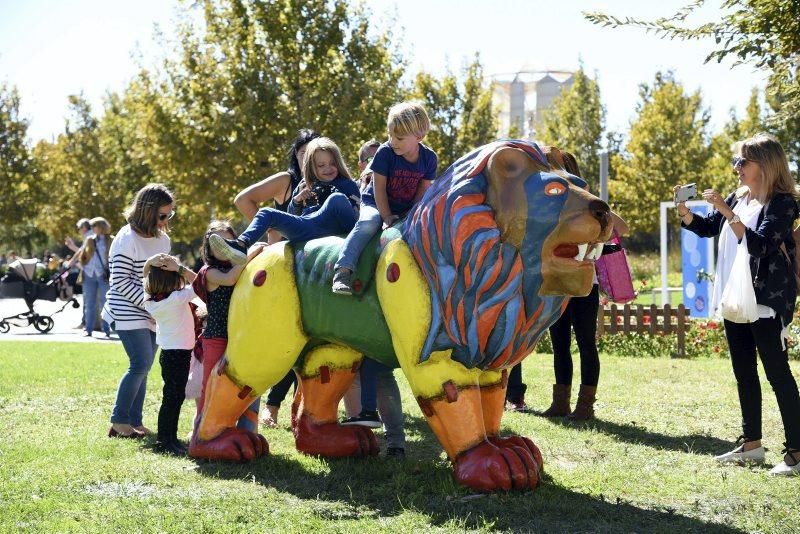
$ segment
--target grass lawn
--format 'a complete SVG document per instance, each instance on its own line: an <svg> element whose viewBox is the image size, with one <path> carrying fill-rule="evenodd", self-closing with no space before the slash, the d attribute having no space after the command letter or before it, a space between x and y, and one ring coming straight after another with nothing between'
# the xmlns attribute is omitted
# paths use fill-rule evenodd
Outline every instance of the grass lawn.
<svg viewBox="0 0 800 534"><path fill-rule="evenodd" d="M130 531L151 532L374 531L406 532L467 530L603 532L789 532L800 527L797 496L800 479L778 479L768 476L768 467L717 467L710 456L729 449L740 429L737 397L729 362L723 360L622 359L604 355L596 421L583 425L509 412L503 420L504 430L531 436L544 452L546 479L536 492L475 496L452 482L450 467L402 378L407 417L408 457L402 462L374 459L333 461L302 456L295 451L285 409L281 414L282 429L264 430L273 454L252 464L197 463L190 459L160 456L152 451L152 440L143 443L105 438L116 385L128 362L119 344L82 344L30 342L1 342L0 351L0 532ZM524 368L530 405L540 408L548 405L553 364L548 356L529 357ZM783 435L773 392L764 381L764 436L769 466L778 461ZM154 365L145 408L145 424L155 429L160 396L160 370ZM181 420L181 434L189 431L193 406L185 405ZM800 374L798 362L792 363L796 375Z"/></svg>

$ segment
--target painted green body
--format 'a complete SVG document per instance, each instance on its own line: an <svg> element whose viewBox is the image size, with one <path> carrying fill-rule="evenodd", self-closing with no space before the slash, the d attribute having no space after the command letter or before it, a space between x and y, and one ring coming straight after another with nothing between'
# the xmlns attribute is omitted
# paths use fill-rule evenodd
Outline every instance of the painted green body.
<svg viewBox="0 0 800 534"><path fill-rule="evenodd" d="M388 243L401 237L399 230L395 227L384 230L373 238L363 252L353 277L355 291L352 296L335 295L331 290L334 266L344 241L341 237L329 237L294 244L295 273L302 313L302 324L305 332L311 339L306 349L325 343L334 343L350 347L367 357L394 368L399 366L388 327L377 294L374 276L385 276L385 273L375 273L377 259Z"/></svg>

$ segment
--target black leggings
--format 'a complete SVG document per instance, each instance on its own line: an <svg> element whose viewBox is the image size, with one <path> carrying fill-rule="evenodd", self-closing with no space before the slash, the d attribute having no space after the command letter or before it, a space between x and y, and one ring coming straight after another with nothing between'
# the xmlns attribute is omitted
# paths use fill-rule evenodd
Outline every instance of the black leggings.
<svg viewBox="0 0 800 534"><path fill-rule="evenodd" d="M580 356L581 374L581 385L596 386L599 378L600 364L596 341L597 317L599 306L599 297L598 286L596 283L589 294L584 297L572 297L562 316L549 328L554 356L554 365L556 384L571 385L573 374L573 365L570 351L571 337L571 329L574 330Z"/></svg>
<svg viewBox="0 0 800 534"><path fill-rule="evenodd" d="M267 405L279 407L285 398L290 388L294 385L296 391L297 385L297 376L294 370L290 370L284 378L270 389L268 394L266 403Z"/></svg>
<svg viewBox="0 0 800 534"><path fill-rule="evenodd" d="M800 449L800 398L797 385L788 363L788 351L782 348L780 336L781 324L779 318L763 318L752 324L741 324L724 321L725 329L740 401L743 434L748 441L760 440L762 436L762 397L757 368L757 352L760 357L767 378L776 396L784 427L786 446L793 449Z"/></svg>
<svg viewBox="0 0 800 534"><path fill-rule="evenodd" d="M164 382L162 403L158 415L157 440L164 443L177 441L178 422L181 409L185 396L185 390L188 377L192 350L174 349L162 349L159 356L162 378Z"/></svg>

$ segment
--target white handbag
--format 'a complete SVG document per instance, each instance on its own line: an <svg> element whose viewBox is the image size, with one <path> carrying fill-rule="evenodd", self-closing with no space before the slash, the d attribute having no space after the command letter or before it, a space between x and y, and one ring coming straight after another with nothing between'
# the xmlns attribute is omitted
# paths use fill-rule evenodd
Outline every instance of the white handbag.
<svg viewBox="0 0 800 534"><path fill-rule="evenodd" d="M720 303L720 313L726 320L737 323L752 323L757 321L759 317L758 308L750 268L750 256L746 244L746 235L738 245L736 255Z"/></svg>

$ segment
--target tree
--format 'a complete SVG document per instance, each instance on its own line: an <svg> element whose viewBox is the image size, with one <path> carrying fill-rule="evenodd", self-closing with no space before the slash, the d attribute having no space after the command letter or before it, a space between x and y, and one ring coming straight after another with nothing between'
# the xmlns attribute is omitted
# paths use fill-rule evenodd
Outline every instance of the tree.
<svg viewBox="0 0 800 534"><path fill-rule="evenodd" d="M602 147L602 138L605 127L605 109L601 101L599 85L596 80L588 78L581 67L574 75L573 83L570 88L562 91L553 103L553 107L546 113L540 138L545 144L557 146L574 154L578 160L583 176L587 181L591 190L597 192L599 187L599 168L600 162L598 153Z"/></svg>
<svg viewBox="0 0 800 534"><path fill-rule="evenodd" d="M753 88L746 110L744 118L738 119L734 109L730 110L730 119L719 133L712 136L709 145L710 156L704 172L704 180L700 185L702 189L707 188L712 188L724 193L735 187L736 183L735 173L732 168L731 161L736 143L765 130L764 115L760 101L760 93L757 88Z"/></svg>
<svg viewBox="0 0 800 534"><path fill-rule="evenodd" d="M596 24L613 27L628 26L640 27L659 36L672 39L693 40L713 38L718 48L706 56L706 62L713 60L720 62L728 56L735 57L735 65L747 63L771 73L767 95L777 103L772 121L776 125L785 125L800 118L800 3L796 0L724 0L721 5L723 13L721 19L695 26L688 24L686 18L706 1L696 0L672 16L650 21L640 20L627 17L623 19L599 12L583 13L586 18Z"/></svg>
<svg viewBox="0 0 800 534"><path fill-rule="evenodd" d="M432 128L425 141L437 154L439 161L439 172L443 171L460 157L477 147L496 139L498 126L497 115L492 103L492 84L484 81L483 68L477 53L472 62L464 68L461 79L450 72L439 79L429 73L421 72L416 76L410 96L419 100L424 104L431 120Z"/></svg>
<svg viewBox="0 0 800 534"><path fill-rule="evenodd" d="M17 89L0 83L0 183L4 189L0 198L0 243L14 247L24 247L29 253L35 243L41 243L42 235L33 225L33 217L42 199L36 183L36 168L26 140L28 121L19 114L20 99Z"/></svg>
<svg viewBox="0 0 800 534"><path fill-rule="evenodd" d="M619 212L629 223L633 231L650 233L656 232L659 226L659 203L672 198L673 185L693 182L702 184L703 172L709 155L705 143L705 131L709 119L708 112L703 109L699 91L689 95L684 94L683 86L675 80L673 74L657 72L652 85L640 85L640 102L636 105L637 116L631 125L629 140L626 146L624 155L615 157L616 177L609 183L610 197Z"/></svg>
<svg viewBox="0 0 800 534"><path fill-rule="evenodd" d="M148 139L142 159L156 177L174 189L179 199L174 237L187 243L201 235L210 217L235 217L232 200L239 190L267 174L285 169L287 147L298 129L310 127L337 141L347 160L354 161L358 148L366 139L385 135L386 110L404 95L400 84L404 64L392 48L389 33L375 32L363 7L338 0L319 2L308 0L260 2L252 0L207 0L197 3L203 10L203 22L197 24L189 13L183 17L175 41L166 45L173 50L156 71L143 71L138 82L139 100L149 108L141 127Z"/></svg>

